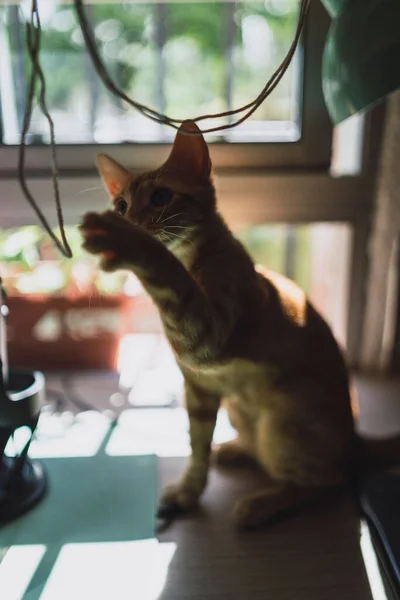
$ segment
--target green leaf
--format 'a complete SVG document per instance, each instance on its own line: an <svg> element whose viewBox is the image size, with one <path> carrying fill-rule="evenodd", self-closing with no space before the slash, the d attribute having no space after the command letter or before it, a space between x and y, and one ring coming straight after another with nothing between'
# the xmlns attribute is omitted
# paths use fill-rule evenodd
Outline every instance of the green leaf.
<svg viewBox="0 0 400 600"><path fill-rule="evenodd" d="M327 107L333 122L337 124L356 113L369 108L400 87L400 0L336 0L324 0L324 4L335 14L327 39L323 59L323 71L322 76L323 90Z"/></svg>

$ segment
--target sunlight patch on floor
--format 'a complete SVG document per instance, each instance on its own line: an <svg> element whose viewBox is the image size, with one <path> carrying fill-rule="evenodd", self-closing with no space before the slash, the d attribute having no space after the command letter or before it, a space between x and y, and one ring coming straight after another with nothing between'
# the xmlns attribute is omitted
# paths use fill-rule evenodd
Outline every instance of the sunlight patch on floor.
<svg viewBox="0 0 400 600"><path fill-rule="evenodd" d="M361 533L360 542L361 550L370 587L373 598L373 600L389 600L387 593L386 593L382 577L379 567L377 557L373 546L370 534L367 524L363 521L361 524Z"/></svg>
<svg viewBox="0 0 400 600"><path fill-rule="evenodd" d="M106 453L110 455L155 454L161 457L184 457L190 455L189 424L186 410L182 408L174 409L143 409L137 410L133 409L124 411L120 417L118 427L114 430L106 447ZM221 409L218 416L214 439L216 444L234 438L234 431L230 425L225 411Z"/></svg>
<svg viewBox="0 0 400 600"><path fill-rule="evenodd" d="M68 544L63 547L41 595L41 600L86 600L90 599L103 600L109 600L114 597L120 600L131 600L135 598L142 600L157 600L163 591L167 578L169 565L174 555L177 545L173 543L160 544L157 540L146 540L143 541L82 544Z"/></svg>
<svg viewBox="0 0 400 600"><path fill-rule="evenodd" d="M155 454L161 457L184 457L190 454L189 424L186 409L180 408L125 409L122 413L106 447L106 453L114 456ZM42 413L36 433L29 452L31 458L50 458L91 457L96 455L110 427L110 421L106 416L95 411L86 411L77 415ZM235 433L230 424L225 409L220 409L214 434L214 443L221 443L234 437ZM22 428L15 432L14 440L10 439L6 449L8 456L20 452L28 438L29 432Z"/></svg>
<svg viewBox="0 0 400 600"><path fill-rule="evenodd" d="M156 333L136 333L123 336L121 340L118 352L117 369L119 373L119 388L127 394L129 404L136 407L167 406L182 399L183 387L183 377L177 365L172 352L164 336Z"/></svg>
<svg viewBox="0 0 400 600"><path fill-rule="evenodd" d="M95 456L110 427L110 420L103 415L95 411L89 411L80 413L74 417L70 412L59 415L54 415L50 413L42 412L34 439L30 448L30 456L34 458L79 457L88 457ZM19 431L15 433L17 447L21 447L18 438Z"/></svg>
<svg viewBox="0 0 400 600"><path fill-rule="evenodd" d="M13 546L8 549L3 559L0 563L0 585L1 597L5 600L20 600L22 599L29 584L46 551L46 546L37 544L39 545Z"/></svg>

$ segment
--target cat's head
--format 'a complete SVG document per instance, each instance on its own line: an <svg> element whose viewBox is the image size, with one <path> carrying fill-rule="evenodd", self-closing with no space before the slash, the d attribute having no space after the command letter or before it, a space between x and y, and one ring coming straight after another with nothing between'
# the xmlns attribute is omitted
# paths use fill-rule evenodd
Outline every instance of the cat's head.
<svg viewBox="0 0 400 600"><path fill-rule="evenodd" d="M197 233L215 209L215 192L211 179L211 163L207 146L197 125L191 121L185 121L177 134L170 154L166 162L157 170L135 175L106 155L98 155L97 166L115 211L132 223L144 228L172 250L186 244L193 244L197 237ZM186 134L181 130L194 131L197 135Z"/></svg>

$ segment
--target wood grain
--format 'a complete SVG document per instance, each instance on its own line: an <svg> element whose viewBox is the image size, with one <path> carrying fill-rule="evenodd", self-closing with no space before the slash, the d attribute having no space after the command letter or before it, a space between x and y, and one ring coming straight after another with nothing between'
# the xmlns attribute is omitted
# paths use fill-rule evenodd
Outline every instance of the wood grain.
<svg viewBox="0 0 400 600"><path fill-rule="evenodd" d="M224 471L213 469L200 511L175 522L159 537L160 542L174 542L177 546L169 568L166 585L159 600L248 600L338 600L372 600L360 547L360 523L356 508L349 495L278 524L262 532L242 533L235 531L230 515L235 499L247 491L262 486L263 476L256 471L247 469ZM160 485L178 478L184 466L184 459L160 459Z"/></svg>

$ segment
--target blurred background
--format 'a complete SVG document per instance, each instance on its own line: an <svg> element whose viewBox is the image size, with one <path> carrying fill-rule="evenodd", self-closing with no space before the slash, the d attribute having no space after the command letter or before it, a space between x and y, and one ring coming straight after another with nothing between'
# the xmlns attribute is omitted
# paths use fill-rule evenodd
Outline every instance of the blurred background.
<svg viewBox="0 0 400 600"><path fill-rule="evenodd" d="M30 17L31 0L0 0L0 273L6 292L9 366L45 372L46 398L28 456L43 459L47 469L53 460L64 459L67 466L89 458L103 461L92 490L109 488L112 499L93 531L113 513L115 500L127 499L129 517L121 524L125 536L133 522L146 521L131 501L137 491L143 494L153 537L157 468L162 483L179 478L190 450L187 415L183 407L183 380L163 334L157 311L132 273L102 274L94 258L81 252L78 225L87 211L107 209L108 200L95 167L96 153L107 153L136 174L162 165L169 153L175 131L148 120L106 91L87 54L72 0L37 0L43 28L40 61L46 78L48 107L55 125L60 190L67 236L73 252L71 261L62 257L38 223L18 183L18 152L31 67L26 48L26 25ZM311 1L298 49L280 84L251 117L238 127L207 136L220 212L256 262L296 280L333 329L354 378L360 402L359 429L374 436L398 431L400 354L399 249L400 215L400 93L396 91L372 106L368 104L396 86L398 69L388 69L387 77L363 77L364 73L381 75L382 53L396 65L398 31L368 8L383 12L387 2ZM85 10L100 54L114 82L129 96L173 118L188 118L228 110L253 100L286 56L298 23L300 0L84 0ZM259 486L259 473L245 470L231 476L214 468L204 503L206 516L177 523L174 531L160 536L162 550L171 540L178 551L164 593L145 597L173 599L193 593L204 598L206 584L218 591L219 582L238 597L266 597L266 581L273 595L334 598L348 597L383 599L374 563L368 584L360 554L359 515L334 508L299 519L298 544L292 526L256 538L232 537L231 523L226 516L252 476ZM26 171L29 187L51 226L58 233L51 173L48 125L35 104L27 140ZM44 553L27 560L23 548L3 541L0 546L0 589L21 589L13 597L20 599L31 584L36 591ZM64 478L56 468L52 474L49 499L58 485L72 512L81 543L80 494L91 468ZM86 598L95 596L93 581L102 587L101 573L131 592L132 577L139 586L151 563L143 553L144 567L135 559L126 564L130 582L110 574L110 556L100 569L96 556ZM87 570L88 545L83 556L68 564L52 598L57 598L69 581L80 587L80 575ZM10 437L7 429L4 463L23 450L31 434L22 426ZM115 475L119 458L132 460L125 480L113 489L102 469L106 463ZM234 437L225 412L220 409L213 441L221 442ZM69 526L63 507L58 518L49 510L51 534ZM144 486L139 478L141 459L153 458ZM99 498L82 501L86 521ZM159 582L161 590L167 582L167 562ZM203 128L226 122L204 120ZM306 536L310 543L307 552L300 551ZM114 562L121 560L111 547ZM132 575L134 563L141 573ZM66 590L66 598L79 596ZM328 115L326 97L331 99Z"/></svg>
<svg viewBox="0 0 400 600"><path fill-rule="evenodd" d="M292 41L297 22L298 0L249 1L232 2L143 2L89 3L87 13L103 59L115 82L127 94L157 110L179 118L190 118L194 115L221 112L247 103L264 87L267 74L274 71L283 59ZM39 2L43 30L41 60L44 71L52 74L48 82L48 100L55 123L58 143L72 144L170 141L174 132L125 107L105 90L92 68L73 7L53 0ZM222 133L222 139L265 142L273 139L293 141L299 138L301 64L298 56L288 70L276 91L259 109L252 119L228 134ZM29 14L29 1L19 5L2 7L2 84L10 91L10 102L4 110L4 144L18 144L29 65L25 50L23 12ZM47 124L38 111L34 116L30 133L32 144L48 143Z"/></svg>
<svg viewBox="0 0 400 600"><path fill-rule="evenodd" d="M9 301L9 348L11 364L58 374L109 373L133 405L168 405L181 399L182 380L166 343L156 311L133 274L121 272L110 276L98 271L95 260L81 251L77 224L87 210L104 210L108 201L94 167L96 153L107 152L135 172L159 166L167 156L175 131L145 118L109 93L100 81L87 54L73 5L69 1L39 0L42 29L41 64L47 80L47 103L55 124L61 195L73 260L63 259L43 232L21 194L15 175L30 67L25 40L25 22L29 17L30 1L0 3L0 221L0 268ZM299 283L330 325L352 368L362 365L368 265L367 253L384 119L384 106L351 118L335 128L328 117L322 92L321 61L330 19L321 4L313 2L296 55L279 85L252 117L237 128L206 136L210 147L220 211L256 262L285 274ZM297 27L299 0L117 2L92 0L84 5L101 55L112 78L129 96L173 117L185 118L238 107L256 96L285 57ZM36 105L28 137L27 170L29 183L49 221L56 226L49 168L49 131L45 120ZM396 346L393 332L389 355L387 335L374 359L378 365L385 344L386 364L393 364L392 351ZM203 128L216 124L206 120Z"/></svg>
<svg viewBox="0 0 400 600"><path fill-rule="evenodd" d="M157 313L133 274L100 274L93 259L80 251L80 237L73 223L66 229L75 258L63 261L43 231L23 214L22 228L9 227L0 234L0 267L8 295L10 360L12 364L57 371L105 369L119 371L125 386L136 386L135 400L140 404L168 402L179 394L181 380L164 340ZM112 77L128 95L172 116L187 117L230 109L242 105L257 95L286 54L296 30L299 0L236 1L232 2L161 2L88 3L87 12L101 55ZM47 76L48 105L55 124L57 144L61 145L60 168L67 171L73 152L81 151L87 164L74 165L65 182L68 187L72 178L78 190L72 204L84 213L85 202L103 204L106 198L99 181L87 189L84 176L92 169L97 145L125 152L123 160L128 163L144 149L150 157L152 149L165 154L175 132L140 115L107 92L95 72L86 51L73 6L51 0L39 1L42 29L41 65ZM297 280L331 324L342 347L346 349L352 227L346 222L265 222L256 217L254 224L244 215L231 224L255 261ZM319 107L312 119L305 119L313 104L322 100L317 96L305 100L311 106L303 111L306 86L311 87L304 75L304 40L279 86L250 119L237 128L206 137L212 149L218 149L216 182L225 175L236 163L235 175L248 173L258 161L265 161L261 172L266 176L269 159L266 150L283 154L279 168L299 160L292 151L303 137L310 148L307 129L314 128L313 146L318 138ZM30 66L25 47L24 21L29 14L29 1L0 7L0 42L1 46L0 83L3 151L8 157L20 138ZM50 141L46 121L36 107L28 138L32 168L36 179L41 176L40 154ZM167 376L172 384L155 389L148 381L165 381ZM314 154L315 161L323 160L326 145ZM313 158L304 148L299 148L306 162ZM254 184L250 181L247 202L252 200ZM16 210L9 225L21 218ZM331 134L325 117L326 139ZM229 194L221 194L229 204Z"/></svg>

